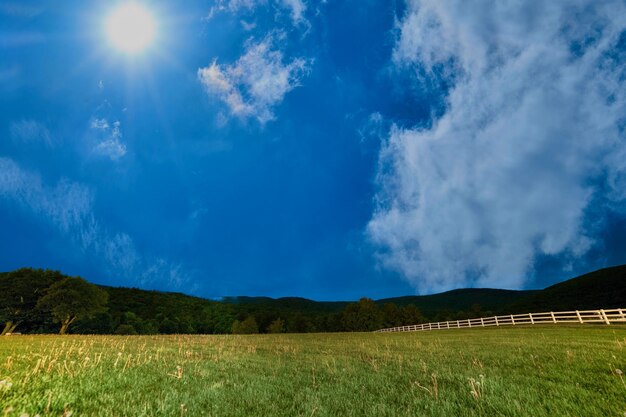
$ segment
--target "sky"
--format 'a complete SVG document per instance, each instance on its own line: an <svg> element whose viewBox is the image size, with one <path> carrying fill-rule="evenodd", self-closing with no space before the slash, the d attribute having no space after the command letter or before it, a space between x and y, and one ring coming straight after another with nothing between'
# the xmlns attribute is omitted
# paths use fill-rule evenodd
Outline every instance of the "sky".
<svg viewBox="0 0 626 417"><path fill-rule="evenodd" d="M626 4L620 0L529 1L325 0L230 0L0 1L0 271L27 266L56 269L100 284L182 292L209 298L240 295L299 296L321 300L345 300L433 293L462 287L541 288L579 274L626 261ZM154 36L144 47L131 51L111 17L131 4L150 16Z"/></svg>

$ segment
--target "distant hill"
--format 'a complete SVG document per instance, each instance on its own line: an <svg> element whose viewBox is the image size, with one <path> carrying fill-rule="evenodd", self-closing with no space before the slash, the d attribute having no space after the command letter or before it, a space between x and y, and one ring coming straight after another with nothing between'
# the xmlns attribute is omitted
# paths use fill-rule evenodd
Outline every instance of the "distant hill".
<svg viewBox="0 0 626 417"><path fill-rule="evenodd" d="M420 309L425 315L430 316L445 311L469 311L475 306L480 306L482 311L489 311L502 312L512 303L538 292L534 290L521 291L494 289L470 289L458 289L436 294L419 296L405 296L375 300L376 304L380 306L391 302L399 307L414 305ZM278 311L292 312L296 311L310 313L330 313L342 311L351 301L316 301L304 298L294 297L275 298L265 297L226 297L222 301L227 303L245 307L250 310L272 309Z"/></svg>
<svg viewBox="0 0 626 417"><path fill-rule="evenodd" d="M375 301L379 306L390 302L400 307L413 304L428 317L444 311L470 311L474 305L479 305L482 311L491 311L495 313L552 311L575 309L616 308L626 306L626 265L622 265L603 269L570 279L541 290L526 290L520 291L483 288L458 289L430 295L405 296L381 299ZM267 297L227 297L224 302L252 308L271 308L276 310L316 312L339 312L350 302L346 301L321 302L295 297L274 299Z"/></svg>
<svg viewBox="0 0 626 417"><path fill-rule="evenodd" d="M392 303L402 306L412 304L417 306L426 315L432 315L442 311L469 311L475 306L480 306L482 311L491 311L496 313L503 312L510 304L541 291L531 290L520 291L483 288L471 288L469 289L458 289L436 294L420 296L410 296L382 299L376 302L380 304L387 303Z"/></svg>
<svg viewBox="0 0 626 417"><path fill-rule="evenodd" d="M509 307L512 312L528 312L557 311L608 308L619 308L626 307L626 265L622 265L603 269L570 279L533 293L513 302Z"/></svg>

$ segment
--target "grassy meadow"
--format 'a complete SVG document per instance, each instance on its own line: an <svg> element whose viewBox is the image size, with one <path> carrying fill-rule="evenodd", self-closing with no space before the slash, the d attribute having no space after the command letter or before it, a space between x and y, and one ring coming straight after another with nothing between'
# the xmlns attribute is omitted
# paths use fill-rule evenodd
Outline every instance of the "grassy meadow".
<svg viewBox="0 0 626 417"><path fill-rule="evenodd" d="M297 334L230 336L16 336L0 338L0 416L268 416L533 416L606 416L624 417L626 407L626 326L545 326L457 330L408 333Z"/></svg>

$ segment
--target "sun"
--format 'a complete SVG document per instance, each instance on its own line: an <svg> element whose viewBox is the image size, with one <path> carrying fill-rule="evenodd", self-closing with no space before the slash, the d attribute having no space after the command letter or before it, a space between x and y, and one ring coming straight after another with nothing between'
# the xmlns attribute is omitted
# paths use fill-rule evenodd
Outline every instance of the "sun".
<svg viewBox="0 0 626 417"><path fill-rule="evenodd" d="M148 47L155 37L156 31L156 23L151 13L144 7L138 3L130 2L119 6L111 12L106 21L106 33L109 40L114 47L128 54L136 54Z"/></svg>

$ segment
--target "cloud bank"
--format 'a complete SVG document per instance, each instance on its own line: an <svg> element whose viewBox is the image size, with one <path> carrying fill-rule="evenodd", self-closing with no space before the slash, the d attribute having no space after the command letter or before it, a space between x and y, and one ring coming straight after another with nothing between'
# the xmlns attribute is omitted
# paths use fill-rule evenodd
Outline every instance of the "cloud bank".
<svg viewBox="0 0 626 417"><path fill-rule="evenodd" d="M276 41L275 36L269 35L259 42L249 41L244 54L232 65L219 66L215 59L210 66L198 69L198 77L208 94L217 97L227 105L232 115L243 119L256 118L262 125L274 119L274 108L281 103L287 93L299 86L302 78L309 70L310 62L302 58L295 58L286 64L282 51L275 46Z"/></svg>
<svg viewBox="0 0 626 417"><path fill-rule="evenodd" d="M388 267L399 271L421 292L441 291L465 285L513 288L523 286L538 254L577 257L587 252L594 243L594 231L584 220L592 202L600 200L622 208L626 194L626 100L625 91L626 7L622 1L529 2L507 1L410 1L399 25L392 63L401 71L412 71L419 85L447 85L444 114L418 128L392 128L381 150L377 180L376 209L368 226L368 234L378 247L380 260Z"/></svg>

